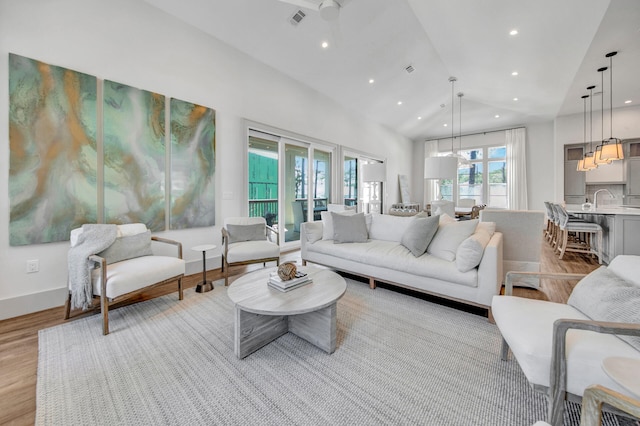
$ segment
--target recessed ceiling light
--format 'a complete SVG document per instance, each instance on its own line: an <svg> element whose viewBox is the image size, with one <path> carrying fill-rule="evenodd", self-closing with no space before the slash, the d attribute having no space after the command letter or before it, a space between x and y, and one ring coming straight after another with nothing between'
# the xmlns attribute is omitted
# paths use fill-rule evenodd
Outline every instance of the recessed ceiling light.
<svg viewBox="0 0 640 426"><path fill-rule="evenodd" d="M398 105L402 105L403 102L402 101L398 101L397 104Z"/></svg>
<svg viewBox="0 0 640 426"><path fill-rule="evenodd" d="M514 96L513 101L518 101L518 99L519 98L515 97Z"/></svg>
<svg viewBox="0 0 640 426"><path fill-rule="evenodd" d="M512 29L509 34L513 36L518 34L518 30L516 29Z"/></svg>
<svg viewBox="0 0 640 426"><path fill-rule="evenodd" d="M375 80L371 78L370 80L369 78L369 83L372 84L376 81Z"/></svg>
<svg viewBox="0 0 640 426"><path fill-rule="evenodd" d="M518 74L518 72L516 71L514 71L510 74L513 76L517 76Z"/></svg>
<svg viewBox="0 0 640 426"><path fill-rule="evenodd" d="M497 118L500 118L500 115L497 114L493 117Z"/></svg>
<svg viewBox="0 0 640 426"><path fill-rule="evenodd" d="M627 100L623 103L628 104L632 103L632 100Z"/></svg>
<svg viewBox="0 0 640 426"><path fill-rule="evenodd" d="M422 117L420 116L416 118L419 120L422 120Z"/></svg>
<svg viewBox="0 0 640 426"><path fill-rule="evenodd" d="M323 49L325 49L329 47L329 43L325 41L323 41L321 45Z"/></svg>
<svg viewBox="0 0 640 426"><path fill-rule="evenodd" d="M448 124L446 123L443 124L444 127L448 127Z"/></svg>

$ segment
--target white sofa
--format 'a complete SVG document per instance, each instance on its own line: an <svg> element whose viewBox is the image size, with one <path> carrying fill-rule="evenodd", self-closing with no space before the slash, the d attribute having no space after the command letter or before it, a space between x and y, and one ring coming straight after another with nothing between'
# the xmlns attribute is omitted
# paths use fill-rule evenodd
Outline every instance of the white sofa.
<svg viewBox="0 0 640 426"><path fill-rule="evenodd" d="M426 253L417 257L402 244L403 236L417 217L406 217L376 214L366 216L368 237L366 242L335 244L332 235L331 225L327 219L329 212L323 212L323 221L309 222L303 224L301 228L301 255L303 263L312 262L357 275L368 277L371 288L375 288L376 281L384 282L489 309L493 296L499 293L502 282L502 234L491 229L486 239L486 247L480 249L478 260L480 264L462 273L459 267L461 259L445 260L429 253L439 236L441 241L453 228L442 231L443 227L448 225L467 227L477 225L477 221L456 222L447 216L446 224L441 223ZM453 255L458 254L454 246ZM477 237L476 233L468 238Z"/></svg>
<svg viewBox="0 0 640 426"><path fill-rule="evenodd" d="M610 378L602 368L603 360L612 357L622 357L640 360L640 256L617 256L608 267L603 266L583 278L574 289L567 304L511 296L513 278L517 276L537 275L543 278L562 279L577 279L581 274L556 274L524 272L508 272L504 296L494 296L492 304L492 314L503 337L502 359L506 361L509 347L533 389L546 393L549 403L549 415L547 421L554 426L562 424L564 399L579 400L588 386L598 384L630 396L630 392Z"/></svg>

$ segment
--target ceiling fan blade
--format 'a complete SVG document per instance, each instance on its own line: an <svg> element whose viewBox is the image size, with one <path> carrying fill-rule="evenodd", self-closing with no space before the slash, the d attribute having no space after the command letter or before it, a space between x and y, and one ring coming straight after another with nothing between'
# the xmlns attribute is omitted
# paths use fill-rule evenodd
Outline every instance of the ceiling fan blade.
<svg viewBox="0 0 640 426"><path fill-rule="evenodd" d="M319 9L319 5L316 3L312 1L308 0L278 0L281 1L281 2L291 4L299 7L314 10L318 11L317 10Z"/></svg>

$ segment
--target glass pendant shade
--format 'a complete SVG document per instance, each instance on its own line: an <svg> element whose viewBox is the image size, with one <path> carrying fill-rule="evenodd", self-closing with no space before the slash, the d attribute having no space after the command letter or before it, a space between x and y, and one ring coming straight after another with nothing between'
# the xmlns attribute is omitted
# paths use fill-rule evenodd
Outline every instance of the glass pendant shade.
<svg viewBox="0 0 640 426"><path fill-rule="evenodd" d="M587 170L591 170L597 168L597 164L595 162L595 156L593 152L587 152L589 153L585 154L584 161L584 168Z"/></svg>
<svg viewBox="0 0 640 426"><path fill-rule="evenodd" d="M586 167L585 169L584 166L584 158L583 158L579 160L577 166L576 171L587 171Z"/></svg>
<svg viewBox="0 0 640 426"><path fill-rule="evenodd" d="M609 164L614 160L619 160L624 159L624 157L621 140L616 138L611 138L602 142L602 148L600 156L602 159L608 161Z"/></svg>
<svg viewBox="0 0 640 426"><path fill-rule="evenodd" d="M603 141L603 145L598 145L596 148L594 155L595 160L594 160L596 165L611 164L612 161L608 159L602 157L602 153L605 142L606 141Z"/></svg>

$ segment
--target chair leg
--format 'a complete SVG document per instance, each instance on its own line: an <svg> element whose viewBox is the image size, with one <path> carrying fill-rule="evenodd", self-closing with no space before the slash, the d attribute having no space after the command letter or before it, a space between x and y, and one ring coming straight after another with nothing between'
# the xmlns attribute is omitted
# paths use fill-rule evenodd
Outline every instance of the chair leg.
<svg viewBox="0 0 640 426"><path fill-rule="evenodd" d="M104 293L100 295L101 311L103 319L103 335L105 335L109 334L108 312L108 299Z"/></svg>
<svg viewBox="0 0 640 426"><path fill-rule="evenodd" d="M566 250L568 242L568 232L567 230L563 230L562 233L562 242L560 250L559 259L563 259L564 254Z"/></svg>
<svg viewBox="0 0 640 426"><path fill-rule="evenodd" d="M181 276L178 280L178 284L179 300L183 300L183 287L182 278Z"/></svg>
<svg viewBox="0 0 640 426"><path fill-rule="evenodd" d="M71 292L69 291L67 299L65 303L65 314L64 318L65 320L69 318L70 317L71 303Z"/></svg>
<svg viewBox="0 0 640 426"><path fill-rule="evenodd" d="M598 239L597 248L598 252L597 253L598 259L598 263L602 265L603 245L603 234L601 230L600 229L597 233L597 241Z"/></svg>
<svg viewBox="0 0 640 426"><path fill-rule="evenodd" d="M226 262L226 267L224 268L225 286L228 286L229 284L228 280L229 278L229 266L225 258L223 261L223 266Z"/></svg>

